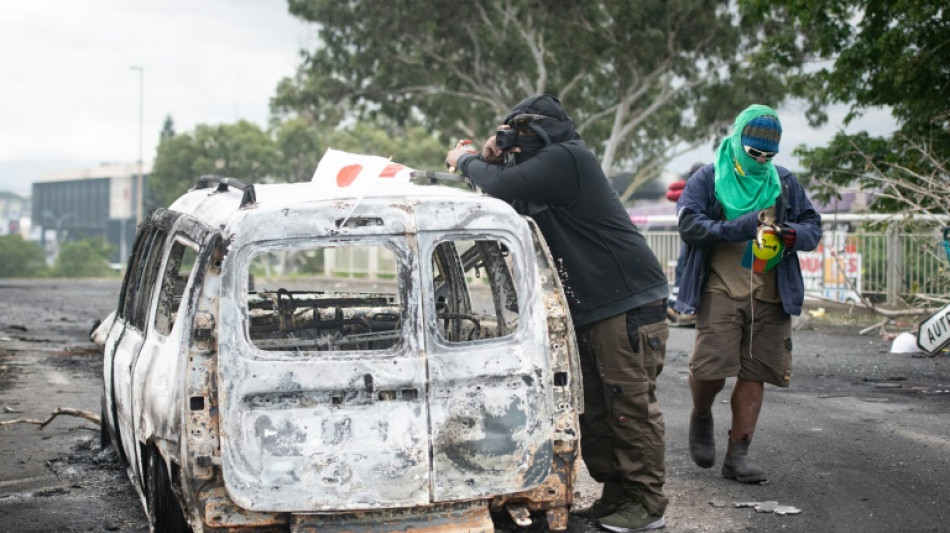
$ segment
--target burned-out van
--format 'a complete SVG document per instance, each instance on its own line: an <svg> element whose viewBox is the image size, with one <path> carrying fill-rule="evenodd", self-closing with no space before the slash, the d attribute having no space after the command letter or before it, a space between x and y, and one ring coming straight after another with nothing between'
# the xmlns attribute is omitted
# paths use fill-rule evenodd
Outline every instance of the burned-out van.
<svg viewBox="0 0 950 533"><path fill-rule="evenodd" d="M566 529L578 457L579 370L572 325L552 261L538 229L504 202L470 191L440 186L406 184L374 187L359 198L309 184L245 185L231 178L207 176L167 209L156 210L140 226L114 316L98 330L104 349L103 421L107 436L120 452L155 530L246 531L494 530L490 513L507 511L521 526L543 516L551 530Z"/></svg>

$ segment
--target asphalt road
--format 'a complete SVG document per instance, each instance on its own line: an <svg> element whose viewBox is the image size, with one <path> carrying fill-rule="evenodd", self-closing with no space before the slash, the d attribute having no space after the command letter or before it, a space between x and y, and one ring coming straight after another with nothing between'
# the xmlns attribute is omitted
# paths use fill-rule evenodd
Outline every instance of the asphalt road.
<svg viewBox="0 0 950 533"><path fill-rule="evenodd" d="M673 328L664 371L658 389L667 424L668 511L666 531L916 532L949 530L950 510L950 357L887 353L891 343L877 334L857 335L861 328L878 320L874 317L847 318L840 312L808 320L794 336L794 375L790 389L768 388L751 454L771 474L768 485L742 485L719 477L719 463L708 471L694 466L688 458L686 434L690 404L686 382L688 354L694 341L692 328ZM102 360L86 336L93 322L114 308L119 281L0 281L0 420L46 417L55 407L73 407L98 412ZM137 495L112 455L98 448L98 426L77 417L58 417L44 429L22 423L0 429L0 531L107 531L140 532L148 529ZM735 504L772 501L801 510L798 514L778 515ZM729 384L716 405L717 437L724 439L729 410ZM600 489L583 473L577 491L577 506L586 506ZM570 532L593 532L598 528L582 519L571 518ZM888 325L890 333L912 329L914 323ZM500 531L514 531L518 528L502 519L497 524ZM541 517L526 531L544 531L544 521Z"/></svg>

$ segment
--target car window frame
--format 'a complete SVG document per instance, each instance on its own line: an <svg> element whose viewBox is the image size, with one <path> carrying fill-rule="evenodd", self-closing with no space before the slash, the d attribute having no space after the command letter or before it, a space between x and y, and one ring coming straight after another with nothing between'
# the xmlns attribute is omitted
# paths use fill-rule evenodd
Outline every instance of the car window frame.
<svg viewBox="0 0 950 533"><path fill-rule="evenodd" d="M175 231L164 247L164 251L159 276L152 291L156 293L155 311L152 315L149 324L156 333L166 337L170 335L181 314L181 306L187 302L188 289L192 284L199 267L199 261L201 250L201 245L182 231ZM180 272L182 260L187 254L187 250L191 250L193 254L193 262L180 294L176 294L179 300L177 305L171 303L167 306L162 306L162 300L168 287L167 283L169 278L169 268L172 264L172 255L179 244L183 247L182 259L177 260L176 272ZM177 314L177 317L169 319L169 325L167 331L158 325L163 312L163 309L167 309L170 315ZM177 291L175 287L170 287L173 301Z"/></svg>
<svg viewBox="0 0 950 533"><path fill-rule="evenodd" d="M321 248L325 249L334 248L375 246L384 248L394 257L396 269L394 276L396 287L394 292L399 298L399 324L413 324L409 289L403 279L410 275L411 264L401 262L399 258L411 252L410 244L405 236L382 234L371 235L329 239L295 238L279 241L252 242L242 248L240 263L236 268L244 284L244 290L239 291L241 296L234 301L242 310L242 315L247 316L250 266L254 258L261 254L284 250L296 251ZM392 357L405 352L412 343L406 338L402 338L387 349L371 350L351 350L302 351L308 358L345 359L352 358L354 353L367 357ZM242 329L242 341L249 349L255 359L265 360L270 359L280 360L286 357L285 350L267 350L256 345L250 334L250 320L245 320Z"/></svg>
<svg viewBox="0 0 950 533"><path fill-rule="evenodd" d="M492 241L506 248L509 254L521 249L517 244L518 240L515 236L503 231L477 232L419 232L429 234L423 276L423 284L431 284L440 273L433 264L432 257L444 242L454 243L468 241ZM480 339L458 340L449 340L443 336L438 326L438 316L435 287L430 285L424 299L425 315L432 317L433 327L426 327L435 343L440 346L455 349L468 346L502 342L516 342L524 327L523 321L519 320L517 326L503 335ZM522 300L527 281L524 277L527 273L521 271L517 261L512 261L509 277L515 292L519 315L524 312L523 307L528 304ZM463 299L468 300L472 292L465 275L462 254L458 254L458 269L461 276L461 282L465 284L468 293ZM493 303L495 298L494 280L492 281L489 273Z"/></svg>

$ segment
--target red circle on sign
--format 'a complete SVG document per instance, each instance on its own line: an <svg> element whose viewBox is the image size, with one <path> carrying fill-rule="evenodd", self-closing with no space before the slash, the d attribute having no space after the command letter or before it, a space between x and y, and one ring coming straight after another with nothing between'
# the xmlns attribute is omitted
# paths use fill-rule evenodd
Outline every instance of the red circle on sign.
<svg viewBox="0 0 950 533"><path fill-rule="evenodd" d="M362 165L356 164L349 165L342 168L338 171L336 180L339 187L348 187L354 182L362 170Z"/></svg>

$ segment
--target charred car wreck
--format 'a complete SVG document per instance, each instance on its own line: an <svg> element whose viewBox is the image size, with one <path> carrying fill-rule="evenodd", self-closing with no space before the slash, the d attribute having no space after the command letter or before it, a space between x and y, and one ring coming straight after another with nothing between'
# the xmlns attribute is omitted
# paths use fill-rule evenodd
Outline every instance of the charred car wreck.
<svg viewBox="0 0 950 533"><path fill-rule="evenodd" d="M140 226L115 313L93 334L104 347L103 437L117 447L155 530L370 531L493 531L491 512L507 511L522 526L544 513L550 530L566 529L579 449L577 417L582 408L576 346L567 306L543 239L533 224L502 202L465 189L407 184L376 187L358 199L306 183L251 186L226 177L207 176L167 209L156 210Z"/></svg>

